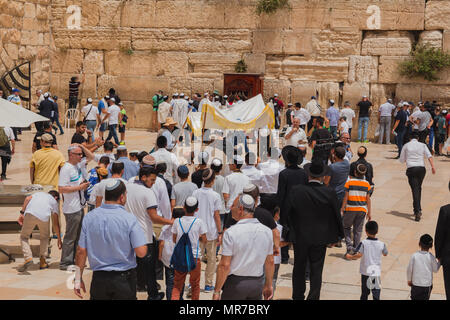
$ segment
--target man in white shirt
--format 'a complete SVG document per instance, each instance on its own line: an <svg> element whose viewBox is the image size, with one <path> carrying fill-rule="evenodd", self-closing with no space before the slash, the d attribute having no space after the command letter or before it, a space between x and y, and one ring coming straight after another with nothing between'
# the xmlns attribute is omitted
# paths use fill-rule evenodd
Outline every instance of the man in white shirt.
<svg viewBox="0 0 450 320"><path fill-rule="evenodd" d="M257 165L257 169L259 169L261 173L259 184L259 189L261 198L262 198L269 194L275 194L277 193L279 173L284 169L280 162L278 160L281 155L281 151L276 148L269 148L268 152L269 160L262 162Z"/></svg>
<svg viewBox="0 0 450 320"><path fill-rule="evenodd" d="M356 115L353 109L352 109L349 101L345 101L344 106L345 107L341 110L340 115L341 117L344 116L346 117L346 121L348 125L348 132L351 137L351 133L353 125L354 120L356 117Z"/></svg>
<svg viewBox="0 0 450 320"><path fill-rule="evenodd" d="M171 105L167 102L168 100L168 96L164 96L163 98L163 102L159 105L158 110L158 114L159 130L163 126L166 121L166 120L172 113L172 109Z"/></svg>
<svg viewBox="0 0 450 320"><path fill-rule="evenodd" d="M206 224L207 230L206 234L207 242L206 244L201 243L201 251L204 252L206 248L207 264L205 272L205 291L209 292L213 290L213 280L216 269L216 252L217 244L221 242L222 234L222 227L220 219L221 198L219 194L212 189L215 179L215 172L211 169L208 168L203 171L202 178L204 184L202 188L198 189L193 192L192 196L198 199L198 206L199 210L195 213L195 216L202 220Z"/></svg>
<svg viewBox="0 0 450 320"><path fill-rule="evenodd" d="M164 174L164 178L167 179L173 186L175 179L176 175L176 171L179 165L178 161L175 154L170 152L166 149L167 145L167 138L162 135L157 138L156 142L158 150L152 153L152 155L155 158L156 162L163 162L167 164L167 169Z"/></svg>
<svg viewBox="0 0 450 320"><path fill-rule="evenodd" d="M117 127L119 123L119 121L120 107L115 104L115 98L111 98L109 101L108 113L109 115L108 122L109 120L108 126L109 132L108 136L105 141L109 141L112 137L114 140L116 147L120 143L119 139L117 135Z"/></svg>
<svg viewBox="0 0 450 320"><path fill-rule="evenodd" d="M135 215L144 233L147 240L147 255L142 258L136 257L137 267L137 273L138 285L142 287L147 286L148 300L162 300L165 294L158 292L156 272L156 264L158 255L158 251L156 239L154 238L153 223L164 225L172 225L173 220L160 217L157 213L158 202L155 193L151 188L156 180L156 170L150 167L142 167L139 173L139 179L133 183L126 184L127 194L127 200L124 208L129 212Z"/></svg>
<svg viewBox="0 0 450 320"><path fill-rule="evenodd" d="M292 123L295 118L299 118L300 120L300 129L301 127L304 131L306 129L306 125L307 125L311 118L311 117L310 113L306 109L302 107L301 103L297 102L296 104L295 102L295 112L294 110L291 122L292 120Z"/></svg>
<svg viewBox="0 0 450 320"><path fill-rule="evenodd" d="M198 112L201 112L202 110L203 105L207 103L210 103L209 97L209 93L205 92L207 93L204 93L204 98L200 101L198 109Z"/></svg>
<svg viewBox="0 0 450 320"><path fill-rule="evenodd" d="M89 143L93 143L95 139L94 138L95 129L97 124L98 112L98 108L92 105L93 102L92 98L88 98L87 101L87 105L83 107L81 111L84 116L84 122L86 123L87 129L91 131L93 133L92 134L88 139L90 138Z"/></svg>
<svg viewBox="0 0 450 320"><path fill-rule="evenodd" d="M245 156L245 164L246 165L241 168L241 172L248 177L251 182L252 183L258 186L260 185L261 174L262 175L263 174L260 170L256 168L257 164L257 162L256 155L252 152L248 152Z"/></svg>
<svg viewBox="0 0 450 320"><path fill-rule="evenodd" d="M124 163L119 161L115 161L110 164L111 177L103 180L99 183L95 185L93 190L92 190L91 194L94 199L95 196L96 207L100 207L104 202L105 196L105 188L108 183L112 180L118 179L120 180L126 185L128 182L124 179L122 177L124 173Z"/></svg>
<svg viewBox="0 0 450 320"><path fill-rule="evenodd" d="M238 223L225 231L222 243L222 257L217 270L216 284L213 296L213 300L260 300L263 296L266 301L271 299L273 295L272 279L274 271L273 250L273 238L272 231L267 227L262 224L253 216L255 205L254 199L249 195L245 194L238 197L233 203L232 216Z"/></svg>
<svg viewBox="0 0 450 320"><path fill-rule="evenodd" d="M307 139L305 131L301 128L300 127L300 119L298 118L294 118L292 127L289 127L286 131L285 138L286 142L285 146L290 145L296 147L297 147L298 144L303 143L307 144Z"/></svg>
<svg viewBox="0 0 450 320"><path fill-rule="evenodd" d="M308 121L308 126L307 128L308 132L313 128L315 119L317 119L321 114L321 110L320 106L317 101L315 96L312 96L310 101L305 105L305 109L308 111L311 116L311 118L309 122Z"/></svg>
<svg viewBox="0 0 450 320"><path fill-rule="evenodd" d="M64 165L61 169L59 175L58 190L63 196L63 203L62 210L64 214L66 222L66 228L63 241L62 248L60 267L61 270L67 270L67 267L74 264L75 253L75 249L77 246L81 229L81 224L84 214L84 206L86 202L84 198L84 190L88 188L90 182L87 182L83 179L81 169L78 165L80 162L83 154L81 148L77 146L69 146L68 151L69 160Z"/></svg>
<svg viewBox="0 0 450 320"><path fill-rule="evenodd" d="M243 164L243 158L237 155L233 159L233 163L228 166L232 172L232 173L225 177L225 180L223 188L223 193L224 199L226 203L226 213L230 212L233 203L240 193L242 193L245 186L251 183L249 178L241 172L241 168Z"/></svg>
<svg viewBox="0 0 450 320"><path fill-rule="evenodd" d="M39 229L40 249L40 269L44 269L49 267L45 259L49 242L50 231L49 228L49 221L51 216L53 227L58 239L58 248L61 249L62 245L60 234L60 229L58 216L59 210L59 193L53 190L48 193L42 192L38 192L26 198L22 207L18 221L22 228L20 236L21 244L25 262L18 268L19 272L24 272L33 263L32 252L29 242L30 236L36 225Z"/></svg>
<svg viewBox="0 0 450 320"><path fill-rule="evenodd" d="M383 140L383 136L386 135L386 144L390 144L391 123L392 115L392 114L396 107L392 103L392 99L388 99L386 103L382 104L379 108L378 123L379 121L380 127L379 139L378 144L382 144Z"/></svg>
<svg viewBox="0 0 450 320"><path fill-rule="evenodd" d="M432 170L432 174L436 174L432 156L426 144L418 141L418 133L414 131L411 135L411 141L405 144L402 149L399 160L402 163L406 162L407 168L406 174L408 177L408 181L412 191L415 220L419 222L422 214L421 205L421 197L422 185L426 172L424 158L425 157L429 160Z"/></svg>

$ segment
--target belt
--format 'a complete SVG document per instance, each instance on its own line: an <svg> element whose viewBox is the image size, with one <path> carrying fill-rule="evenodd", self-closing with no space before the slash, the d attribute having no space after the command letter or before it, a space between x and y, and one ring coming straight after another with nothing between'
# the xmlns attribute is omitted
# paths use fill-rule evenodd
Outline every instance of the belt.
<svg viewBox="0 0 450 320"><path fill-rule="evenodd" d="M127 275L133 273L131 272L135 272L136 269L128 269L130 270L120 271L104 271L106 270L93 271L93 274L102 275Z"/></svg>

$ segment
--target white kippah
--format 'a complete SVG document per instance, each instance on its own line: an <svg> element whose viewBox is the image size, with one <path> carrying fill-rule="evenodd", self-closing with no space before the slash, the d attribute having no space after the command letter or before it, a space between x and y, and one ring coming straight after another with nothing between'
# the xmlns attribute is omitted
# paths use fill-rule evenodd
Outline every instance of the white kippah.
<svg viewBox="0 0 450 320"><path fill-rule="evenodd" d="M218 166L222 165L222 161L220 159L216 158L214 160L213 158L212 164L217 167L220 167Z"/></svg>
<svg viewBox="0 0 450 320"><path fill-rule="evenodd" d="M247 185L246 185L243 190L243 191L247 193L248 192L249 192L253 191L256 187L257 186L251 183Z"/></svg>
<svg viewBox="0 0 450 320"><path fill-rule="evenodd" d="M240 203L245 207L243 208L252 209L254 208L254 202L255 204L254 198L247 194L243 194L239 199Z"/></svg>
<svg viewBox="0 0 450 320"><path fill-rule="evenodd" d="M186 199L185 204L190 207L193 207L198 204L198 201L196 197L191 196Z"/></svg>
<svg viewBox="0 0 450 320"><path fill-rule="evenodd" d="M117 150L127 150L126 146L125 145L121 145L117 147Z"/></svg>
<svg viewBox="0 0 450 320"><path fill-rule="evenodd" d="M243 158L239 155L234 155L233 159L237 162L239 163L243 163L244 162Z"/></svg>
<svg viewBox="0 0 450 320"><path fill-rule="evenodd" d="M90 104L91 103L93 102L92 98L88 98L87 100Z"/></svg>
<svg viewBox="0 0 450 320"><path fill-rule="evenodd" d="M111 191L116 189L120 184L120 180L118 179L113 179L110 181L108 181L105 187L106 192L107 191Z"/></svg>

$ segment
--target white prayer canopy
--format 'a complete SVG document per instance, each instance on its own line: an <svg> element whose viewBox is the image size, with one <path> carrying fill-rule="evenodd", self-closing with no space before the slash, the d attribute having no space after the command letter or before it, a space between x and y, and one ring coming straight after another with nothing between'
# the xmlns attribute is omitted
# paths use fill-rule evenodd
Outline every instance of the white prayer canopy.
<svg viewBox="0 0 450 320"><path fill-rule="evenodd" d="M22 128L30 126L32 123L42 121L49 121L49 119L37 114L22 107L16 105L4 99L0 98L0 110L1 114L0 119L0 127L17 127Z"/></svg>

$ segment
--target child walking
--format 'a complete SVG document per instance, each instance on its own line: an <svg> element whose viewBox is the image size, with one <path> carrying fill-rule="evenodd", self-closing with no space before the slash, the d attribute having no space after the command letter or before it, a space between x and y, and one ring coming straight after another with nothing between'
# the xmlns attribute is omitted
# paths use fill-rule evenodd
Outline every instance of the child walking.
<svg viewBox="0 0 450 320"><path fill-rule="evenodd" d="M411 258L407 270L407 278L408 284L411 288L411 300L429 300L432 291L433 273L435 273L439 270L440 264L436 259L429 251L433 245L433 239L429 234L425 234L420 237L419 246L420 250L414 253Z"/></svg>
<svg viewBox="0 0 450 320"><path fill-rule="evenodd" d="M367 235L367 239L361 241L357 248L355 254L346 253L346 258L354 260L361 258L360 266L361 280L361 289L362 291L360 300L367 300L370 293L372 292L373 300L380 300L381 286L380 288L381 280L380 281L381 273L381 256L387 256L388 252L385 244L377 239L376 236L378 232L378 224L374 221L368 221L365 226L365 230Z"/></svg>
<svg viewBox="0 0 450 320"><path fill-rule="evenodd" d="M371 207L370 192L372 187L364 178L368 168L363 164L358 164L355 171L355 177L350 177L345 185L345 194L342 205L341 212L343 216L343 223L345 239L347 250L345 257L349 254L352 254L356 252L355 248L359 246L364 222L366 217L370 222L371 218ZM353 241L352 238L352 228L353 230Z"/></svg>
<svg viewBox="0 0 450 320"><path fill-rule="evenodd" d="M190 276L190 284L192 292L192 300L199 300L200 292L201 261L200 257L201 255L199 246L199 242L206 244L207 240L206 237L207 229L205 224L201 219L194 217L195 212L198 211L198 202L197 198L191 196L186 199L184 208L186 215L175 220L172 227L173 241L176 245L184 233L187 233L191 244L192 252L194 258L196 262L195 264L195 268L187 272L178 271L175 267L174 276L174 281L171 299L174 300L179 300L188 272Z"/></svg>

